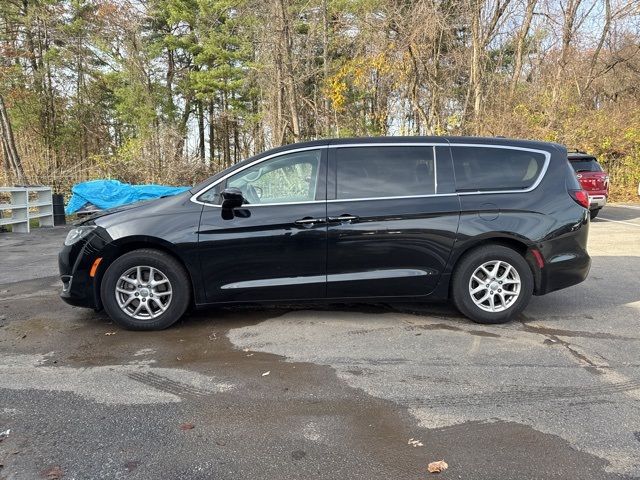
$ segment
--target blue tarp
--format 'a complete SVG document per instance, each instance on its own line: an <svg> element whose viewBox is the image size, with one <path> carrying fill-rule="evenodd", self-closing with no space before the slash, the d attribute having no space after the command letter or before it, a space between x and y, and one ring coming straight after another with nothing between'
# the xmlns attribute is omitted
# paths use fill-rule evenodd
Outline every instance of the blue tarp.
<svg viewBox="0 0 640 480"><path fill-rule="evenodd" d="M170 195L175 195L188 189L191 187L174 187L150 184L144 185L134 185L128 184L115 180L96 180L79 183L73 186L72 191L72 196L65 209L65 213L68 215L78 211L88 203L95 205L98 209L106 209L123 205L143 200L148 200Z"/></svg>

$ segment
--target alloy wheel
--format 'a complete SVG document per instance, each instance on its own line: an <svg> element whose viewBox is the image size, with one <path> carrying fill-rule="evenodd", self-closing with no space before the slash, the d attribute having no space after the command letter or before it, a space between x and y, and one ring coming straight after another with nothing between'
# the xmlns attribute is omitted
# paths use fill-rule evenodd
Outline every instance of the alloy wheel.
<svg viewBox="0 0 640 480"><path fill-rule="evenodd" d="M520 294L521 288L521 283L520 276L515 268L507 262L498 260L493 260L484 263L477 268L471 276L469 283L469 293L476 306L485 311L490 312L501 312L506 310L515 303Z"/></svg>
<svg viewBox="0 0 640 480"><path fill-rule="evenodd" d="M156 268L148 266L136 266L127 270L121 275L116 283L115 292L116 300L121 310L129 316L138 320L150 320L156 318L167 310L171 302L173 294L171 284L168 278L163 272Z"/></svg>

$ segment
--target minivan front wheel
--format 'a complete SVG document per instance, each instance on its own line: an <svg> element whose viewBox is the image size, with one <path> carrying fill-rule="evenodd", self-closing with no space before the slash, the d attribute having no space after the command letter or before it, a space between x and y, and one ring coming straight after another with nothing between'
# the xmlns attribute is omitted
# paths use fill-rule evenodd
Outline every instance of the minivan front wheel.
<svg viewBox="0 0 640 480"><path fill-rule="evenodd" d="M529 302L533 291L533 275L531 269L525 259L517 252L507 247L499 245L488 245L473 250L465 255L459 263L454 274L452 288L452 294L455 306L465 315L476 322L490 324L507 322L523 310Z"/></svg>
<svg viewBox="0 0 640 480"><path fill-rule="evenodd" d="M171 256L159 251L150 249L140 249L125 254L115 260L107 269L101 285L101 297L105 310L113 321L124 328L134 330L157 330L169 327L183 315L189 304L190 297L189 278L181 264Z"/></svg>

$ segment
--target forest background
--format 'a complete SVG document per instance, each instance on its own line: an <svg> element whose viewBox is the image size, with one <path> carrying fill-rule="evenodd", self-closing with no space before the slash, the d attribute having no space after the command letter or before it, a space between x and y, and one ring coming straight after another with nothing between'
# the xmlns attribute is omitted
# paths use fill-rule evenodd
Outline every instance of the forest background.
<svg viewBox="0 0 640 480"><path fill-rule="evenodd" d="M65 194L75 182L98 178L114 178L127 182L190 185L248 156L282 144L328 137L393 135L470 135L503 136L553 141L597 155L612 179L612 195L615 200L635 199L640 173L640 0L66 0L0 0L0 184L49 184Z"/></svg>

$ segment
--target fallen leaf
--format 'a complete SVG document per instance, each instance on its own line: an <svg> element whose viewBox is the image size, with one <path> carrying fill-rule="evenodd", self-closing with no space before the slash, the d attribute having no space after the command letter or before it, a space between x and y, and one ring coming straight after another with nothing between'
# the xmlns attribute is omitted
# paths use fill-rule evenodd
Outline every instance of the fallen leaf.
<svg viewBox="0 0 640 480"><path fill-rule="evenodd" d="M262 373L263 378L264 376L268 376L270 373L270 371L265 371L267 372Z"/></svg>
<svg viewBox="0 0 640 480"><path fill-rule="evenodd" d="M180 425L180 429L184 431L190 430L194 428L195 426L191 423L184 423Z"/></svg>
<svg viewBox="0 0 640 480"><path fill-rule="evenodd" d="M448 464L443 460L439 461L437 461L429 463L428 466L428 472L431 473L439 473L447 469L448 468Z"/></svg>
<svg viewBox="0 0 640 480"><path fill-rule="evenodd" d="M103 335L108 336L114 335L118 332L107 332Z"/></svg>
<svg viewBox="0 0 640 480"><path fill-rule="evenodd" d="M64 476L64 472L59 465L55 465L41 472L41 474L45 479L50 480L59 480Z"/></svg>
<svg viewBox="0 0 640 480"><path fill-rule="evenodd" d="M413 446L414 448L423 446L423 443L419 440L411 438L412 439L409 439L407 444Z"/></svg>

